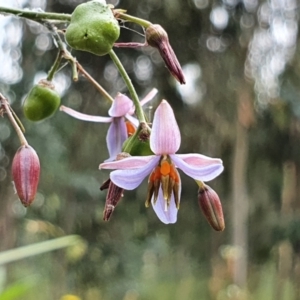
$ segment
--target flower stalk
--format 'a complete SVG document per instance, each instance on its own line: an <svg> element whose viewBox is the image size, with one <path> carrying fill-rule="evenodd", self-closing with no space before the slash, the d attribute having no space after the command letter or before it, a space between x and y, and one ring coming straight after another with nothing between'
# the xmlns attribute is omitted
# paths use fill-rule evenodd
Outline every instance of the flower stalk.
<svg viewBox="0 0 300 300"><path fill-rule="evenodd" d="M145 28L148 28L152 23L146 20L136 17L129 15L125 13L124 14L124 10L116 9L112 12L114 12L114 16L118 19L125 20L123 21L128 21L139 25Z"/></svg>
<svg viewBox="0 0 300 300"><path fill-rule="evenodd" d="M0 102L4 108L11 123L17 134L19 139L22 146L28 146L28 143L23 133L24 129L22 124L21 124L19 119L16 120L16 116L17 117L13 112L12 114L12 110L6 98L0 93Z"/></svg>
<svg viewBox="0 0 300 300"><path fill-rule="evenodd" d="M118 57L113 50L110 50L109 54L110 56L117 68L123 78L131 96L132 101L134 102L136 115L140 123L146 123L146 120L137 94L131 80L126 71L124 67Z"/></svg>

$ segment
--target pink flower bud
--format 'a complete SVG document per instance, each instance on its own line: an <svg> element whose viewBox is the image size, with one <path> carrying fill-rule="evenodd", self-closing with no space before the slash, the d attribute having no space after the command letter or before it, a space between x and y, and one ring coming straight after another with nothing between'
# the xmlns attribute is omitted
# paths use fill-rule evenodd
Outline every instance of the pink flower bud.
<svg viewBox="0 0 300 300"><path fill-rule="evenodd" d="M149 46L157 48L167 67L170 72L175 78L178 81L182 84L185 84L185 79L181 67L173 50L169 42L168 36L166 31L158 24L153 24L146 28L146 40Z"/></svg>
<svg viewBox="0 0 300 300"><path fill-rule="evenodd" d="M35 197L39 180L40 170L40 164L39 159L34 149L30 145L20 147L14 157L12 164L12 175L17 193L22 203L25 207L29 206L33 201Z"/></svg>
<svg viewBox="0 0 300 300"><path fill-rule="evenodd" d="M198 201L201 209L207 220L212 227L217 231L222 231L225 229L225 225L222 207L221 202L218 195L217 194L212 188L207 185L202 184L204 185L200 187L198 193Z"/></svg>

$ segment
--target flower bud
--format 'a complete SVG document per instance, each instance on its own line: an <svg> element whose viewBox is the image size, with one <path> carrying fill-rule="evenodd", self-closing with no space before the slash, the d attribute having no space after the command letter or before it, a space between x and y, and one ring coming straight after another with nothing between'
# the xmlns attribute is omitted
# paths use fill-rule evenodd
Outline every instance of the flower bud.
<svg viewBox="0 0 300 300"><path fill-rule="evenodd" d="M34 149L30 145L26 145L20 147L14 157L12 164L12 175L17 193L22 203L25 207L29 206L33 201L35 197L39 180L40 170L40 164L39 159Z"/></svg>
<svg viewBox="0 0 300 300"><path fill-rule="evenodd" d="M123 195L124 189L121 188L116 185L109 179L108 180L104 182L100 188L100 190L102 190L108 188L108 192L107 193L105 207L103 213L103 219L104 221L108 221L110 219L115 207L121 199Z"/></svg>
<svg viewBox="0 0 300 300"><path fill-rule="evenodd" d="M198 196L198 201L201 209L207 220L212 227L217 231L222 231L225 229L225 225L222 207L221 202L218 195L217 194L212 188L207 185L203 185L199 187Z"/></svg>
<svg viewBox="0 0 300 300"><path fill-rule="evenodd" d="M153 24L146 28L146 40L148 45L158 49L168 69L172 75L178 81L182 84L185 84L185 80L182 69L172 48L169 42L168 36L166 31L158 24Z"/></svg>

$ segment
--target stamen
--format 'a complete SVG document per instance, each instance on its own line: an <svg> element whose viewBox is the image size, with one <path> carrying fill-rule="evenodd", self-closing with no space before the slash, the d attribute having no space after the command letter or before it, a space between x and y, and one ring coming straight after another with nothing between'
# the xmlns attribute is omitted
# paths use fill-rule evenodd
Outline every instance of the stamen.
<svg viewBox="0 0 300 300"><path fill-rule="evenodd" d="M128 136L129 137L133 135L135 133L136 129L133 124L129 121L127 121L125 122Z"/></svg>
<svg viewBox="0 0 300 300"><path fill-rule="evenodd" d="M150 175L148 182L148 191L145 205L146 205L147 208L150 205L152 197L154 197L153 202L154 200L154 204L156 203L160 186L160 179L161 175L160 172L160 168L158 165L152 172Z"/></svg>
<svg viewBox="0 0 300 300"><path fill-rule="evenodd" d="M148 183L148 190L146 202L147 208L150 204L152 199L154 205L158 198L159 190L161 186L163 198L165 202L164 207L164 211L167 212L173 194L175 203L177 209L179 209L179 194L181 181L180 176L175 166L168 155L163 155L160 160L159 165L151 172Z"/></svg>
<svg viewBox="0 0 300 300"><path fill-rule="evenodd" d="M171 166L170 166L169 162L164 160L164 161L161 162L161 164L160 173L164 176L168 175L170 172Z"/></svg>
<svg viewBox="0 0 300 300"><path fill-rule="evenodd" d="M181 182L180 181L180 176L176 168L172 162L172 165L170 167L170 175L174 180L177 183Z"/></svg>

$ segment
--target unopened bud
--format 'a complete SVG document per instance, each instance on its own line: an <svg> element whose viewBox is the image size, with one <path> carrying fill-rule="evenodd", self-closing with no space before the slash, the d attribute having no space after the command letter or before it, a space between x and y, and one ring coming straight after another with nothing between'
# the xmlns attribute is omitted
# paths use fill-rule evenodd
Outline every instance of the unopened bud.
<svg viewBox="0 0 300 300"><path fill-rule="evenodd" d="M123 195L124 189L121 188L116 185L109 179L108 180L104 182L100 188L100 190L102 190L108 188L104 211L103 212L103 219L104 221L108 221L110 219L115 207L121 199Z"/></svg>
<svg viewBox="0 0 300 300"><path fill-rule="evenodd" d="M181 67L173 50L169 42L168 36L167 32L163 28L163 27L158 24L153 24L146 28L146 40L149 46L157 48L167 67L170 72L175 78L178 81L182 84L185 84L185 79Z"/></svg>
<svg viewBox="0 0 300 300"><path fill-rule="evenodd" d="M40 169L40 164L39 159L34 149L30 145L20 147L14 157L12 164L12 175L17 193L22 203L25 207L29 206L33 201L36 194L39 181Z"/></svg>
<svg viewBox="0 0 300 300"><path fill-rule="evenodd" d="M222 207L221 202L218 195L217 194L212 188L207 185L203 185L199 187L198 196L198 201L201 209L207 220L212 227L217 231L222 231L225 229L225 225Z"/></svg>

